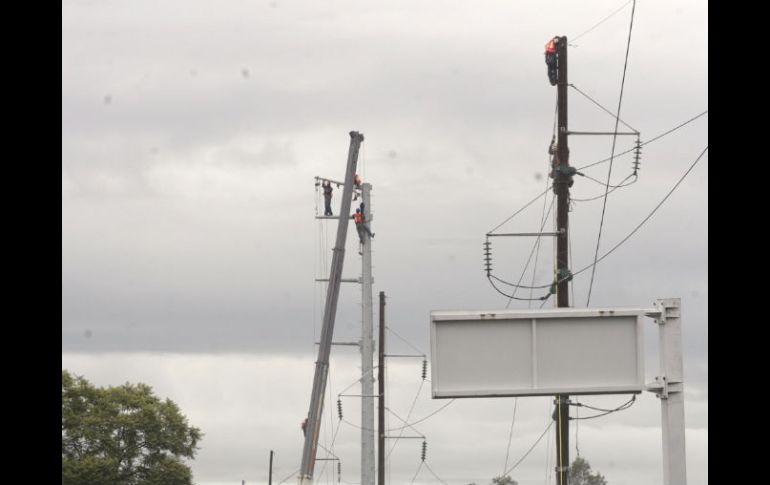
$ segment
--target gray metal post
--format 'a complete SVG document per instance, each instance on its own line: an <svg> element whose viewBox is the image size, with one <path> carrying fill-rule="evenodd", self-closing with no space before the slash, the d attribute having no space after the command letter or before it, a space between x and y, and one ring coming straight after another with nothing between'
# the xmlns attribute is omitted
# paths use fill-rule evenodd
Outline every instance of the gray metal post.
<svg viewBox="0 0 770 485"><path fill-rule="evenodd" d="M349 222L349 218L344 216L350 214L350 208L359 149L364 137L359 132L351 131L350 135L351 139L345 175L345 183L341 199L340 214L336 241L334 246L319 346L318 357L316 362L310 406L308 412L302 458L298 481L301 485L312 484L318 440L323 409L324 396L328 375L329 359L332 341L344 259L346 236Z"/></svg>
<svg viewBox="0 0 770 485"><path fill-rule="evenodd" d="M686 485L686 458L684 410L682 336L681 321L681 302L679 298L657 300L655 306L662 314L656 321L659 327L660 365L660 375L656 379L658 385L657 394L661 401L663 464L664 485Z"/></svg>
<svg viewBox="0 0 770 485"><path fill-rule="evenodd" d="M375 448L374 423L373 372L373 316L372 293L372 272L371 253L372 240L367 233L363 231L364 242L362 253L362 338L361 344L362 368L361 391L362 396L361 433L361 485L374 485L375 479ZM371 228L371 215L370 198L371 184L362 183L362 201L364 205L363 215L364 221Z"/></svg>

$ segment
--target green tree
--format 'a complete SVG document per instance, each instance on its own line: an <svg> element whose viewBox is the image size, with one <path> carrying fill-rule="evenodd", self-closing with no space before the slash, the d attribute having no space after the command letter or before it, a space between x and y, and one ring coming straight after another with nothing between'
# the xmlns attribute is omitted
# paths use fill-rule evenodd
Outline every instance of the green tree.
<svg viewBox="0 0 770 485"><path fill-rule="evenodd" d="M503 475L495 477L492 480L492 485L518 485L518 482L514 480L508 475Z"/></svg>
<svg viewBox="0 0 770 485"><path fill-rule="evenodd" d="M603 475L597 472L592 474L590 463L581 457L577 457L572 464L569 470L569 481L570 485L607 485L607 482Z"/></svg>
<svg viewBox="0 0 770 485"><path fill-rule="evenodd" d="M134 385L127 383L119 387L97 388L82 377L72 376L68 371L62 370L62 485L192 485L192 474L190 468L182 462L183 458L193 459L202 435L199 429L189 425L176 404L167 398L164 402L153 394L151 387L141 383Z"/></svg>

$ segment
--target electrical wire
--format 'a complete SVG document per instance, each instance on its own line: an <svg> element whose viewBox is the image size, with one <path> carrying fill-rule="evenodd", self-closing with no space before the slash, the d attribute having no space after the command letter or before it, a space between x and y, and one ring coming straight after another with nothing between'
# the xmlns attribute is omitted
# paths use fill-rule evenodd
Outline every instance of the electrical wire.
<svg viewBox="0 0 770 485"><path fill-rule="evenodd" d="M571 83L567 85L574 89L596 105L611 116L630 129L638 135L640 132L636 129L617 117L613 113L603 106L597 101Z"/></svg>
<svg viewBox="0 0 770 485"><path fill-rule="evenodd" d="M300 471L299 467L298 469L293 472L290 474L285 478L279 482L278 481L278 485L281 485Z"/></svg>
<svg viewBox="0 0 770 485"><path fill-rule="evenodd" d="M709 113L707 109L701 113L693 117L639 145L640 147L654 142L672 133L694 121ZM487 233L491 234L496 230L527 208L550 190L552 186L550 184L544 191L531 200L494 228ZM580 167L576 170L583 170L609 161L613 157L609 157ZM637 148L635 147L625 151L615 154L615 158L634 152ZM577 199L571 199L573 200L582 201ZM602 182L599 182L603 185L606 185Z"/></svg>
<svg viewBox="0 0 770 485"><path fill-rule="evenodd" d="M638 181L638 176L632 173L622 180L619 185L613 186L608 192L607 190L606 195L610 194L619 188L627 187L634 184ZM570 201L579 202L589 202L597 200L605 197L605 194L601 194L601 195L593 197L587 198L574 198L570 197ZM634 176L634 180L626 184L625 181ZM601 184L607 186L602 181Z"/></svg>
<svg viewBox="0 0 770 485"><path fill-rule="evenodd" d="M539 300L545 301L550 297L552 293L550 292L545 295L541 297L533 298L526 298L516 297L515 295L506 293L499 289L491 279L498 279L491 275L487 277L492 287L499 293L503 296L520 301L541 301Z"/></svg>
<svg viewBox="0 0 770 485"><path fill-rule="evenodd" d="M592 269L587 298L586 307L589 307L596 267L596 261L598 257L601 238L606 209L607 198L609 191L613 162L617 137L617 131L620 118L620 114L624 90L624 85L626 76L631 37L635 10L635 0L633 0L632 9L625 58L616 118L612 145L610 162L608 171L606 192L604 198L595 252L594 265Z"/></svg>
<svg viewBox="0 0 770 485"><path fill-rule="evenodd" d="M397 337L405 343L414 350L423 356L426 356L425 352L424 352L417 348L400 335L394 330L390 327L386 325L386 330L390 331L391 332Z"/></svg>
<svg viewBox="0 0 770 485"><path fill-rule="evenodd" d="M508 475L526 458L542 439L546 434L551 427L555 421L550 421L550 422L543 432L524 455L509 469L504 472L502 476Z"/></svg>
<svg viewBox="0 0 770 485"><path fill-rule="evenodd" d="M635 402L635 394L630 400L618 407L614 409L609 410L605 410L605 412L595 415L580 418L576 417L570 417L570 420L576 420L574 421L592 419L600 417L605 416L612 413L625 410L631 407ZM580 407L587 407L591 409L599 410L598 408L594 408L581 404Z"/></svg>
<svg viewBox="0 0 770 485"><path fill-rule="evenodd" d="M514 426L516 415L517 410L518 396L514 400L514 405L513 416L510 429L508 445L506 451L506 456L504 465L503 470L505 471L507 468L509 456L513 433Z"/></svg>
<svg viewBox="0 0 770 485"><path fill-rule="evenodd" d="M408 421L413 411L419 397L424 384L424 380L421 380L417 392L410 408L407 414L406 420L403 420L404 423L408 424ZM399 433L398 437L394 441L386 458L389 458L395 448L397 444L404 432L404 428L402 428Z"/></svg>
<svg viewBox="0 0 770 485"><path fill-rule="evenodd" d="M578 398L576 397L576 401L577 405L576 409L575 426L575 441L576 453L577 457L580 457L579 440L579 419L580 421L579 414L580 404Z"/></svg>
<svg viewBox="0 0 770 485"><path fill-rule="evenodd" d="M416 428L410 424L404 419L399 416L399 415L389 408L384 409L387 411L398 419L411 429L418 435L424 439L425 439L425 434L420 431ZM388 456L386 456L387 460Z"/></svg>
<svg viewBox="0 0 770 485"><path fill-rule="evenodd" d="M657 211L662 205L671 195L701 159L708 149L707 145L694 162L690 166L666 195L640 223L625 237L612 248L594 262L574 273L573 276L577 275L597 264L608 256L624 243L640 229Z"/></svg>
<svg viewBox="0 0 770 485"><path fill-rule="evenodd" d="M437 414L453 403L457 399L452 399L451 401L427 415L411 423L407 423L403 426L401 426L387 429L384 431L389 432L398 431L405 428L410 428L417 424L423 422ZM377 431L369 428L364 428L343 418L342 417L341 421L350 426L357 429L361 430L372 431Z"/></svg>
<svg viewBox="0 0 770 485"><path fill-rule="evenodd" d="M703 116L709 112L706 110L701 113L690 119L645 142L642 143L638 146L644 146L654 142L681 128ZM592 167L605 162L609 161L611 157L588 164L578 168L577 170L581 170ZM633 152L636 148L636 147L617 154L614 156L617 157Z"/></svg>
<svg viewBox="0 0 770 485"><path fill-rule="evenodd" d="M417 470L414 475L410 483L410 485L414 484L414 482L416 479L418 475L421 470L424 463L423 461L420 461L420 463Z"/></svg>
<svg viewBox="0 0 770 485"><path fill-rule="evenodd" d="M535 252L539 247L539 243L542 236L538 235L534 244L530 252L524 267L516 285L510 285L515 287L511 298L509 298L505 308L508 308L519 287L522 280L523 279ZM540 233L542 233L555 200L555 193L551 200L551 203L546 212L545 208L543 214L541 217L541 224L539 230ZM532 297L532 290L535 288L530 288L530 302ZM551 285L546 285L542 287L548 287ZM533 270L533 280L534 278L534 268Z"/></svg>
<svg viewBox="0 0 770 485"><path fill-rule="evenodd" d="M592 31L607 20L612 17L618 13L628 5L633 0L630 0L624 4L616 10L606 17L591 27L587 30L576 36L572 40L572 42ZM574 45L570 43L569 45Z"/></svg>
<svg viewBox="0 0 770 485"><path fill-rule="evenodd" d="M544 191L527 203L513 214L506 219L491 230L486 233L491 234L500 227L506 223L521 212L527 208L541 197L548 193L551 187L550 183L545 191Z"/></svg>
<svg viewBox="0 0 770 485"><path fill-rule="evenodd" d="M424 462L426 467L435 478L440 482L445 485L449 485L437 475L428 464L427 462L428 461Z"/></svg>
<svg viewBox="0 0 770 485"><path fill-rule="evenodd" d="M413 422L401 427L390 428L385 431L389 432L396 431L401 429L405 427L410 427L425 421L430 418L442 411L447 407L453 403L457 399L452 399L444 405L427 415Z"/></svg>
<svg viewBox="0 0 770 485"><path fill-rule="evenodd" d="M541 245L541 239L539 235L536 242L537 248L535 258L535 262L533 266L531 286L535 285L536 272L538 264L539 254L540 249ZM541 224L544 228L544 220L546 216L546 199L544 199L543 209L543 213L541 217ZM533 289L530 289L530 299L533 295ZM528 304L528 308L532 307L531 306L531 300ZM546 185L548 185L548 181L546 179Z"/></svg>

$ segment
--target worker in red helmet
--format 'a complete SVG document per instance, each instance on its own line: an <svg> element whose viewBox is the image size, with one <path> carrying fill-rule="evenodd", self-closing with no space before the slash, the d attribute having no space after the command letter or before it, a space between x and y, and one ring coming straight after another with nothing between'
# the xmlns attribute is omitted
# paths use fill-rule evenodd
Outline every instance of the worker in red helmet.
<svg viewBox="0 0 770 485"><path fill-rule="evenodd" d="M558 62L557 49L560 38L556 35L546 44L545 51L545 60L547 67L548 77L551 85L556 85L558 81L558 75L557 66Z"/></svg>

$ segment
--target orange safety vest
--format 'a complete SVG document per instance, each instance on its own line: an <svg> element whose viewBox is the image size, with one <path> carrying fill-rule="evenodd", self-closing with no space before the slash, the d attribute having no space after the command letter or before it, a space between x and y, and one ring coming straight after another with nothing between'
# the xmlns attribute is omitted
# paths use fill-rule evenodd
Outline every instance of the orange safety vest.
<svg viewBox="0 0 770 485"><path fill-rule="evenodd" d="M546 44L545 51L547 53L554 53L557 51L556 50L553 39L552 39Z"/></svg>
<svg viewBox="0 0 770 485"><path fill-rule="evenodd" d="M358 212L354 214L354 220L356 224L360 224L362 222L361 219L361 214L362 213Z"/></svg>

